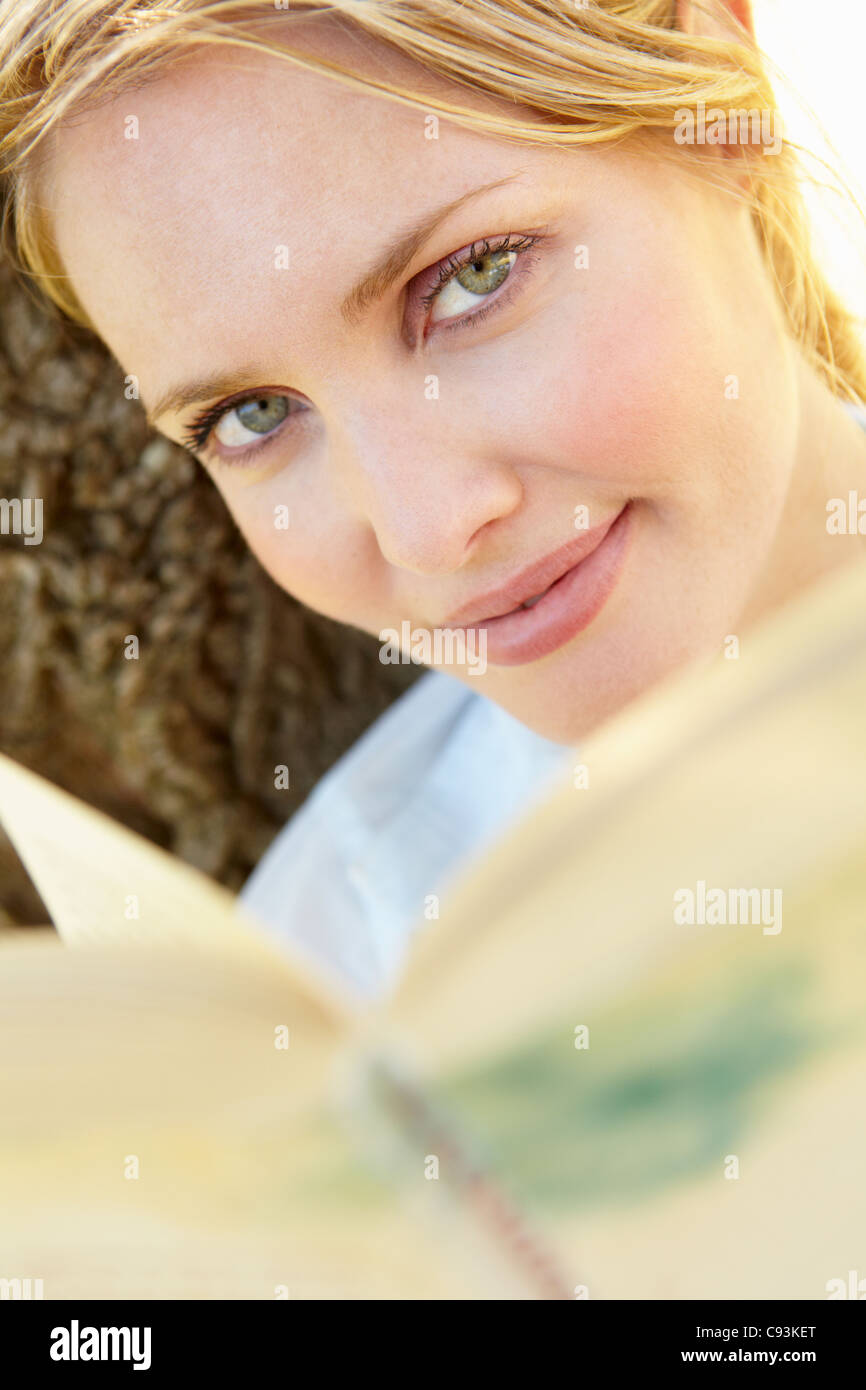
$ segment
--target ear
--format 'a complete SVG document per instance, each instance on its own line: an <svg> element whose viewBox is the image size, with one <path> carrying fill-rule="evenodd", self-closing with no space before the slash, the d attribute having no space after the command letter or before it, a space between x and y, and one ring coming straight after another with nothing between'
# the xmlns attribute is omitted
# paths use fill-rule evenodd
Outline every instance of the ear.
<svg viewBox="0 0 866 1390"><path fill-rule="evenodd" d="M677 23L681 31L692 36L731 40L741 38L736 25L741 26L754 39L752 0L676 0ZM739 168L741 148L722 140L717 147L721 159L736 161L732 171L736 182L744 189L747 185L747 177Z"/></svg>
<svg viewBox="0 0 866 1390"><path fill-rule="evenodd" d="M734 38L733 27L725 24L726 13L737 22L754 38L754 28L752 10L752 0L715 0L716 7L721 11L719 21L707 15L706 9L711 7L706 0L677 0L677 22L681 31L691 35L705 37Z"/></svg>

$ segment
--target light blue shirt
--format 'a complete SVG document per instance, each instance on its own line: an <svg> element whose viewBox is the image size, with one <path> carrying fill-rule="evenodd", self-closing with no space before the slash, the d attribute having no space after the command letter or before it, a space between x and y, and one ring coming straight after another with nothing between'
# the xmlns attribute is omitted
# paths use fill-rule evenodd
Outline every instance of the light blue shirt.
<svg viewBox="0 0 866 1390"><path fill-rule="evenodd" d="M369 998L386 991L398 976L410 937L436 911L431 902L457 873L575 762L574 751L540 737L486 698L446 674L430 671L392 705L325 776L279 834L243 888L241 897L273 937L299 945Z"/></svg>

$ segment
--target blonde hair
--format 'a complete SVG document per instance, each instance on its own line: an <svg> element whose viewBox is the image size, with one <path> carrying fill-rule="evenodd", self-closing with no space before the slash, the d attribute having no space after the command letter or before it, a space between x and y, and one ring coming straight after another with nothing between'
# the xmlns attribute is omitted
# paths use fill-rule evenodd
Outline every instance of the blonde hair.
<svg viewBox="0 0 866 1390"><path fill-rule="evenodd" d="M495 136L546 145L587 145L666 133L669 150L683 108L774 111L775 102L766 64L752 39L715 0L705 0L697 7L724 20L731 38L695 36L678 29L676 0L460 0L334 0L326 4L292 3L265 14L259 0L161 0L0 0L0 175L4 184L3 242L18 264L71 319L91 327L56 253L34 185L49 135L65 116L146 82L195 44L229 43L267 51L360 89L434 113ZM747 145L741 150L749 178L747 196L762 252L792 335L804 355L838 396L866 400L866 364L855 319L828 284L813 255L801 190L802 172L797 150L786 141L772 158L756 158ZM334 13L437 74L512 104L514 115L488 113L362 75L268 38L267 20ZM687 154L708 179L719 163L691 145Z"/></svg>

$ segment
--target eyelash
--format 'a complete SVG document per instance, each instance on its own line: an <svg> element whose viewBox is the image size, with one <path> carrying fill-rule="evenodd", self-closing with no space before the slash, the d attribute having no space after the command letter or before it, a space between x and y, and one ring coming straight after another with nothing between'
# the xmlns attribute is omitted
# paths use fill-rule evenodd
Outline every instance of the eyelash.
<svg viewBox="0 0 866 1390"><path fill-rule="evenodd" d="M434 281L430 289L418 298L417 303L428 311L438 295L461 270L487 256L513 251L521 257L541 240L541 236L531 234L520 236L508 234L491 242L486 238L474 243L464 251L449 255L435 268ZM235 399L221 402L201 412L183 433L183 444L191 453L205 452L209 439L219 420L231 410L262 395L267 388L260 388ZM484 305L467 315L456 316L453 322L440 320L436 331L449 331L477 324L498 308L508 296L507 288L503 294L494 296L489 305ZM234 468L260 458L268 443L276 439L282 431L279 427L260 444L229 456L212 453L211 461ZM511 276L510 271L502 285L507 286Z"/></svg>
<svg viewBox="0 0 866 1390"><path fill-rule="evenodd" d="M419 297L419 304L428 310L438 295L461 270L487 256L513 251L522 255L541 240L538 235L516 236L509 234L492 242L486 239L474 243L464 251L453 254L443 260L435 270L435 280L429 291ZM485 316L494 303L499 303L504 296L497 295L491 300L491 304L466 316L457 316L450 325L447 320L440 321L439 326L452 328L473 322ZM510 272L503 284L507 284L511 277Z"/></svg>
<svg viewBox="0 0 866 1390"><path fill-rule="evenodd" d="M206 409L193 419L189 427L182 433L182 443L192 454L204 451L212 432L221 418L237 407L251 400L255 400L265 394L273 395L282 393L265 387L227 401L223 401ZM253 456L259 456L265 443L248 448L240 453L224 456L214 453L211 457L217 462L230 462L233 467L249 460ZM278 427L266 440L275 438L280 431Z"/></svg>

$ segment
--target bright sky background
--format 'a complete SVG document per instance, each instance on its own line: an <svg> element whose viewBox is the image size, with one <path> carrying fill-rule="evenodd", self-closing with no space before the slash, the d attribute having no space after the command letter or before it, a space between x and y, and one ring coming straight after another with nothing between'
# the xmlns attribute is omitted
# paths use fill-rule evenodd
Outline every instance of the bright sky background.
<svg viewBox="0 0 866 1390"><path fill-rule="evenodd" d="M866 214L866 0L753 0L756 32L761 47L794 88L800 102L776 80L776 93L788 136L796 142L830 159L834 167L841 168ZM866 337L866 226L849 214L846 228L837 199L818 194L814 207L818 243L826 273L848 303L863 318ZM821 127L831 143L830 149L822 140Z"/></svg>

